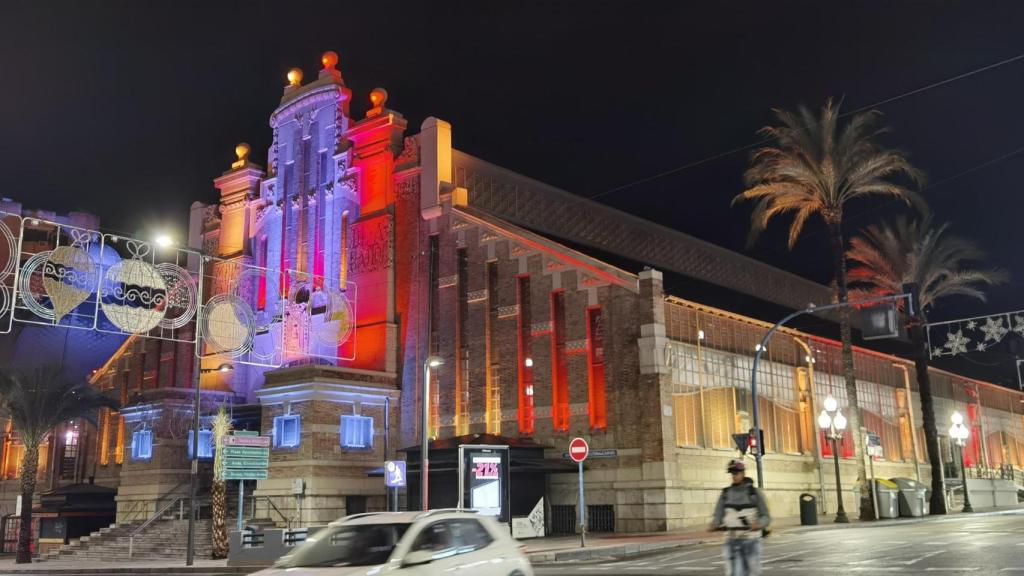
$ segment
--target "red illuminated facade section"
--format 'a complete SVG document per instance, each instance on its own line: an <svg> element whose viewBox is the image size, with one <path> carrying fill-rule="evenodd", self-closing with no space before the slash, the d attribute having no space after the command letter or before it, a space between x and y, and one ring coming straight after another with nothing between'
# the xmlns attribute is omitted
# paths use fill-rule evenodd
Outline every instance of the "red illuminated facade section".
<svg viewBox="0 0 1024 576"><path fill-rule="evenodd" d="M530 292L530 281L529 276L516 276L516 305L518 309L517 322L517 359L518 401L518 425L520 435L530 436L534 433L535 427L533 368L534 361L531 355L532 340L531 335Z"/></svg>
<svg viewBox="0 0 1024 576"><path fill-rule="evenodd" d="M587 309L588 373L588 411L591 430L606 430L608 425L606 393L605 372L604 339L604 320L601 306L592 306Z"/></svg>
<svg viewBox="0 0 1024 576"><path fill-rule="evenodd" d="M565 432L569 430L570 416L569 390L566 351L566 323L565 294L561 291L556 291L551 293L551 383L552 425L555 432Z"/></svg>

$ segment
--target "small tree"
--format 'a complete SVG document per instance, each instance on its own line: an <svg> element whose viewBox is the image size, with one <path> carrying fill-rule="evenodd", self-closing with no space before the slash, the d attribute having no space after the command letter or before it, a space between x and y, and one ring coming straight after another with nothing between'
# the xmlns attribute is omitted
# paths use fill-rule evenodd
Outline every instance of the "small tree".
<svg viewBox="0 0 1024 576"><path fill-rule="evenodd" d="M214 559L227 558L229 551L229 545L226 521L227 521L227 506L226 483L223 470L223 452L222 439L230 433L232 428L231 419L222 405L213 421L212 428L215 453L214 460L214 477L212 489L213 519L213 529L212 536L213 550L212 554Z"/></svg>
<svg viewBox="0 0 1024 576"><path fill-rule="evenodd" d="M31 546L32 505L38 471L39 448L46 436L61 423L82 417L95 425L96 410L105 407L115 410L119 409L119 402L104 395L83 380L68 377L59 367L45 366L29 371L0 371L0 407L12 421L13 427L20 435L24 448L20 477L22 505L16 559L16 563L28 563L32 561Z"/></svg>
<svg viewBox="0 0 1024 576"><path fill-rule="evenodd" d="M938 436L929 372L929 352L925 335L927 313L939 299L957 295L985 300L984 287L1004 282L1007 276L1004 271L972 269L968 263L980 261L985 255L972 241L946 234L948 225L934 226L929 218L919 222L898 218L891 224L873 225L862 230L860 236L853 238L846 256L852 263L849 276L854 293L867 297L900 294L908 284L915 286L917 291L913 314L908 315L908 327L913 349L927 453L931 469L932 492L930 506L931 514L946 514L946 505L943 492Z"/></svg>

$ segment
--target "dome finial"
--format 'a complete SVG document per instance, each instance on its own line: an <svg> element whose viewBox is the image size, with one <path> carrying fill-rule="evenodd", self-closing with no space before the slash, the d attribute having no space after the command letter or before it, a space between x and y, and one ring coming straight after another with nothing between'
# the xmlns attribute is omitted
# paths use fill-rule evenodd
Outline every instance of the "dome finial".
<svg viewBox="0 0 1024 576"><path fill-rule="evenodd" d="M247 143L243 142L236 145L235 152L238 159L232 163L232 168L235 169L243 167L248 163L248 156L251 150L250 146Z"/></svg>
<svg viewBox="0 0 1024 576"><path fill-rule="evenodd" d="M299 68L291 68L287 74L287 78L289 82L289 86L296 87L300 86L303 78L303 71Z"/></svg>

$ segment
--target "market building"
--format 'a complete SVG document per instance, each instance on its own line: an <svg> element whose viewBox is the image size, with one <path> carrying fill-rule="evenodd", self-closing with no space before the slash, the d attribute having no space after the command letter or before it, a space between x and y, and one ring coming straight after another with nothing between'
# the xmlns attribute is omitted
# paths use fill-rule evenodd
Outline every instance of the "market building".
<svg viewBox="0 0 1024 576"><path fill-rule="evenodd" d="M385 509L387 496L379 471L384 461L413 455L419 441L422 379L430 373L428 435L442 445L481 438L508 442L543 457L531 458L545 501L548 532L572 531L576 502L576 476L561 458L575 435L612 456L586 462L587 503L593 531L661 532L706 522L725 479L725 463L736 454L731 435L750 429L750 370L755 348L770 324L694 301L685 291L666 290L663 273L687 278L785 310L830 299L825 287L719 247L551 187L453 148L453 126L429 117L417 129L389 106L386 90L375 89L364 107L345 84L333 53L324 54L318 77L306 83L295 69L269 122L274 141L263 166L250 159L248 145L237 148L238 160L214 181L220 202L192 205L189 243L218 259L211 275L229 278L232 265L265 270L238 289L256 317L252 353L243 358L203 357L200 372L204 417L223 404L237 414L236 426L273 436L268 478L254 482L254 517L280 523L320 524L348 513ZM99 361L91 381L123 400L121 413L104 412L86 450L98 484L116 488L118 520L141 520L187 486L194 358L191 345L130 336L115 354ZM799 493L812 492L832 502L833 474L815 417L828 394L847 409L837 341L783 329L770 342L761 365L759 401L765 432L765 481L775 515L796 515ZM855 359L863 424L881 438L883 454L874 465L879 477L928 477L913 363L860 348ZM934 369L937 419L942 423L955 408L968 415L973 431L969 452L972 467L1024 469L1024 421L1020 393ZM855 464L849 431L841 447L847 509L854 509ZM285 343L279 360L256 354L276 338ZM200 457L209 456L209 432L202 432ZM413 487L401 499L413 507L420 500ZM444 362L433 370L423 370L428 358ZM439 493L432 505L454 504Z"/></svg>

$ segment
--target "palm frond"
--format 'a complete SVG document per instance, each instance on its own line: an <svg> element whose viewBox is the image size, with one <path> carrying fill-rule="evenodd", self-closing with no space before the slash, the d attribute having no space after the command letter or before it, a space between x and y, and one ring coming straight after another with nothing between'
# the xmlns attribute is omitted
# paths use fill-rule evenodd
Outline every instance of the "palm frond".
<svg viewBox="0 0 1024 576"><path fill-rule="evenodd" d="M25 445L38 445L49 432L62 422L79 418L95 422L95 415L99 409L105 407L116 409L120 406L117 401L104 395L86 381L70 378L55 366L43 366L30 371L0 371L0 408L11 418L14 427L21 435Z"/></svg>

